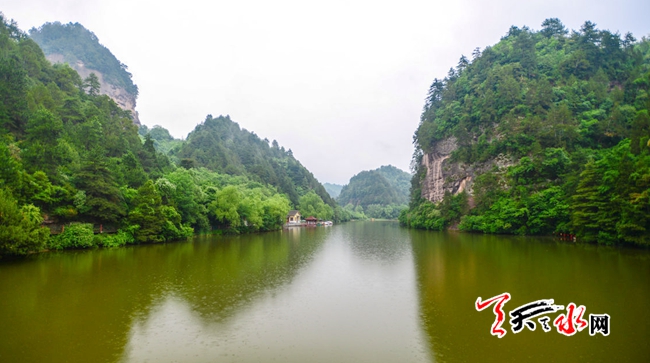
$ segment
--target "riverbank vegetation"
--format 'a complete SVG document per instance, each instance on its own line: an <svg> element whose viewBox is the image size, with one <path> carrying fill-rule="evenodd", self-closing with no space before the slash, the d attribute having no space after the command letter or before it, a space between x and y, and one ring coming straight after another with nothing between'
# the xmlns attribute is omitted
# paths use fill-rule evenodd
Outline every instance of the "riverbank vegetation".
<svg viewBox="0 0 650 363"><path fill-rule="evenodd" d="M196 232L239 233L281 229L290 208L311 209L320 218L347 220L350 215L335 204L315 178L285 149L241 128L227 117L208 118L183 142L172 139L166 129L155 127L139 134L130 112L123 110L107 96L99 94L99 85L90 77L83 79L66 64L50 64L37 44L0 13L0 166L0 255L21 255L46 249L83 248L98 246L109 247L135 243L155 243L185 238ZM45 37L46 27L37 33Z"/></svg>
<svg viewBox="0 0 650 363"><path fill-rule="evenodd" d="M538 234L569 233L584 241L608 244L625 243L650 246L650 40L597 29L594 23L586 21L579 31L569 32L558 19L546 19L540 31L513 26L498 44L473 51L472 60L463 56L443 80L436 79L431 86L418 129L415 133L414 176L409 210L401 213L400 220L406 226L438 230L454 226L464 231L513 234ZM432 152L437 142L454 138L459 146L445 162L470 167L493 166L475 177L472 194L446 195L441 203L433 204L421 196L422 181L426 171L422 164L423 154ZM508 162L499 164L493 161L499 158Z"/></svg>

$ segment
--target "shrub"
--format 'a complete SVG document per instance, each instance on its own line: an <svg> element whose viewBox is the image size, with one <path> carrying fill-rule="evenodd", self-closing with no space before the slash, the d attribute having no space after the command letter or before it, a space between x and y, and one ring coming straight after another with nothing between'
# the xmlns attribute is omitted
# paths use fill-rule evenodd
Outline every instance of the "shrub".
<svg viewBox="0 0 650 363"><path fill-rule="evenodd" d="M75 248L87 248L96 246L93 230L93 225L88 223L72 223L64 228L63 233L53 236L50 240L50 248L60 250L60 249Z"/></svg>
<svg viewBox="0 0 650 363"><path fill-rule="evenodd" d="M105 247L118 247L123 246L127 244L134 244L135 240L131 232L120 229L117 234L104 234L95 236L99 239L98 245L99 244Z"/></svg>

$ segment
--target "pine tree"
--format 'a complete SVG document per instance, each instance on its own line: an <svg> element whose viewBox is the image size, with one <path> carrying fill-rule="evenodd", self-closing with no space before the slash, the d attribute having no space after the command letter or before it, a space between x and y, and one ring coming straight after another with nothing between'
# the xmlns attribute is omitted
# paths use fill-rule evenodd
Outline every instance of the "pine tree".
<svg viewBox="0 0 650 363"><path fill-rule="evenodd" d="M584 170L580 175L580 179L577 190L573 197L571 221L574 229L578 237L588 242L596 242L598 239L598 235L601 228L599 221L599 215L606 202L599 192L601 175L593 159L587 163Z"/></svg>
<svg viewBox="0 0 650 363"><path fill-rule="evenodd" d="M163 242L165 239L163 235L163 227L165 223L165 218L162 212L162 200L160 195L157 191L153 182L149 179L143 186L138 189L138 193L133 202L134 206L133 210L129 214L128 219L131 224L139 226L134 235L136 242Z"/></svg>

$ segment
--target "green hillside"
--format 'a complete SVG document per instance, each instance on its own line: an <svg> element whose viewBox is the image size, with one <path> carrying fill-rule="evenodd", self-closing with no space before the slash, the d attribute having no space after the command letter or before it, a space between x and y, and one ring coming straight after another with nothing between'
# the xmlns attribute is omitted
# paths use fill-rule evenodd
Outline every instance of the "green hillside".
<svg viewBox="0 0 650 363"><path fill-rule="evenodd" d="M401 215L402 224L418 228L441 229L457 224L461 230L490 233L534 234L573 233L581 240L610 244L621 242L650 245L650 116L650 41L599 29L589 20L577 31L569 32L558 19L546 19L540 31L513 26L498 43L481 51L477 48L470 59L463 56L444 79L435 79L430 88L419 127L415 133L416 149L413 163L419 167L413 181L410 210ZM427 168L422 163L426 154L431 161L443 145L458 145L442 165L442 173L447 173L445 188L456 179L473 176L473 193L447 193L441 202L431 203L422 195Z"/></svg>
<svg viewBox="0 0 650 363"><path fill-rule="evenodd" d="M351 178L349 183L343 187L340 194L337 199L338 203L350 210L360 207L367 217L376 218L396 218L400 210L404 208L408 201L408 191L411 175L390 165L369 171L363 171Z"/></svg>
<svg viewBox="0 0 650 363"><path fill-rule="evenodd" d="M173 139L164 128L145 129L141 138L129 112L123 110L108 96L99 94L67 64L50 64L38 44L0 14L0 166L0 256L22 255L49 249L113 247L136 243L154 243L186 238L196 231L211 231L215 233L235 233L276 230L282 227L288 210L295 208L311 212L322 218L347 219L350 215L337 208L322 186L288 151L266 142L226 118L208 119L193 132L185 143ZM169 157L156 149L155 145L187 158L175 165L176 156Z"/></svg>
<svg viewBox="0 0 650 363"><path fill-rule="evenodd" d="M132 95L137 97L138 89L132 80L132 75L127 71L127 66L119 61L107 48L100 44L96 35L78 23L61 24L60 22L46 23L38 28L29 29L29 35L41 48L45 54L61 54L67 63L73 64L80 60L89 68L102 72L107 82L123 88Z"/></svg>
<svg viewBox="0 0 650 363"><path fill-rule="evenodd" d="M287 195L295 205L299 204L299 198L310 191L314 191L325 203L332 207L336 206L335 201L328 194L325 189L305 167L293 157L292 151L279 146L276 141L271 142L261 139L254 133L241 128L227 116L221 116L214 118L209 114L204 122L196 127L188 136L186 141L173 155L194 165L205 167L211 170L232 175L245 175L253 179L267 183L274 186Z"/></svg>
<svg viewBox="0 0 650 363"><path fill-rule="evenodd" d="M173 137L168 130L158 125L156 125L151 128L145 125L140 125L138 129L139 135L144 139L148 135L153 141L155 149L160 152L164 154L169 154L180 148L183 143L183 140L173 138ZM179 160L174 159L175 162Z"/></svg>
<svg viewBox="0 0 650 363"><path fill-rule="evenodd" d="M391 165L386 166L382 166L378 169L375 170L380 173L389 183L396 192L405 204L408 200L412 176L408 173Z"/></svg>

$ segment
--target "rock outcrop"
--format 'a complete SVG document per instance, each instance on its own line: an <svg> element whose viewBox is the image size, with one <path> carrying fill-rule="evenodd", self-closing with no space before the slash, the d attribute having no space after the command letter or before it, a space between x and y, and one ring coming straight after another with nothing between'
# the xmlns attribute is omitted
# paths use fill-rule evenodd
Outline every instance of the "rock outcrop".
<svg viewBox="0 0 650 363"><path fill-rule="evenodd" d="M438 142L434 146L432 152L423 154L422 162L426 169L426 174L422 184L422 196L432 202L438 202L443 199L445 192L445 178L443 174L443 163L452 155L450 154L458 148L456 139L452 137Z"/></svg>
<svg viewBox="0 0 650 363"><path fill-rule="evenodd" d="M432 151L423 155L422 164L426 169L426 173L422 185L422 197L432 202L436 203L441 201L446 193L457 194L465 191L471 196L473 192L473 184L476 177L486 172L491 170L495 167L499 170L505 170L514 163L508 156L501 154L494 158L481 163L477 163L469 165L462 162L452 162L448 161L454 151L458 148L457 140L453 137L439 141L433 146Z"/></svg>
<svg viewBox="0 0 650 363"><path fill-rule="evenodd" d="M78 61L73 64L69 64L71 68L78 72L82 79L87 78L91 73L95 73L99 80L100 84L100 93L108 96L116 102L122 109L130 111L133 117L133 120L136 125L140 125L138 113L135 109L136 107L136 97L128 92L123 88L105 81L102 73L96 70L87 68L82 61ZM50 54L45 57L52 63L65 63L64 56L60 54Z"/></svg>

